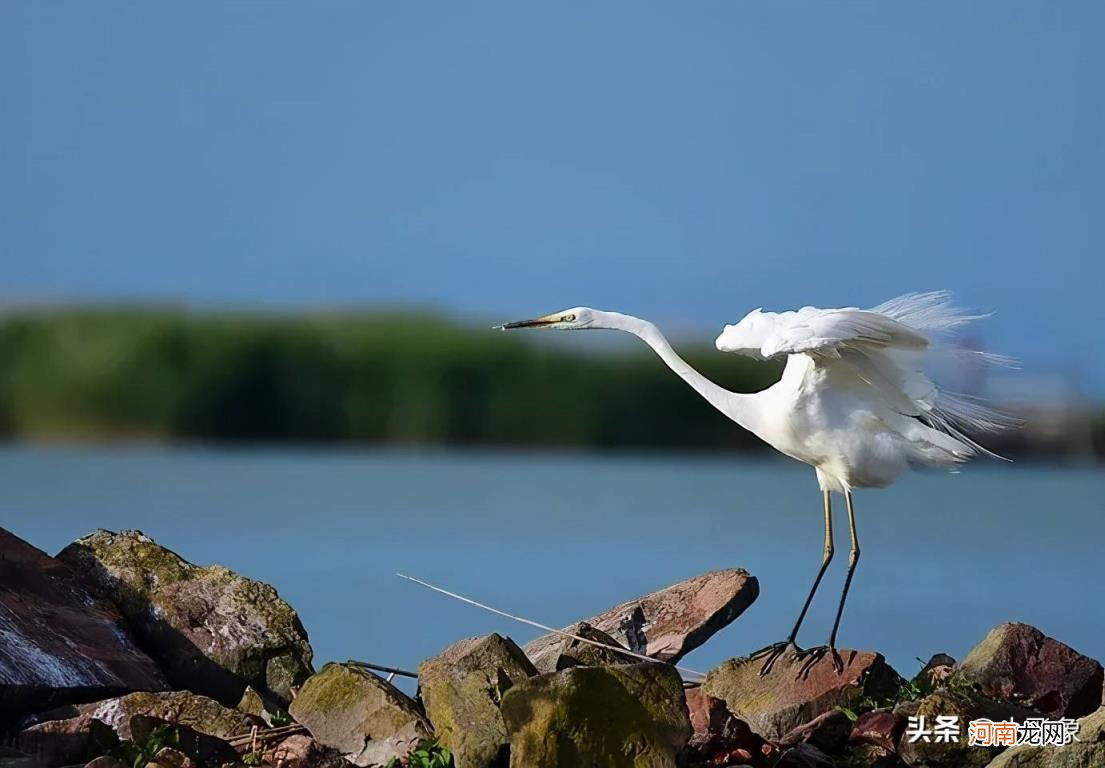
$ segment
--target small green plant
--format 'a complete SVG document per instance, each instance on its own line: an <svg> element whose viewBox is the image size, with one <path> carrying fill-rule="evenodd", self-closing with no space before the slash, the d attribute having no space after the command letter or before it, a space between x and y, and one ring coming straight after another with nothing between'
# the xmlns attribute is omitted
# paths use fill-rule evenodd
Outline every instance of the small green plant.
<svg viewBox="0 0 1105 768"><path fill-rule="evenodd" d="M125 741L120 741L109 750L108 754L131 768L144 768L148 763L153 762L155 756L162 748L178 746L178 733L170 724L156 726L152 729L147 737L141 742Z"/></svg>
<svg viewBox="0 0 1105 768"><path fill-rule="evenodd" d="M245 753L242 757L241 763L245 766L260 766L264 764L263 754L258 751Z"/></svg>
<svg viewBox="0 0 1105 768"><path fill-rule="evenodd" d="M270 722L273 727L280 727L289 725L294 722L287 711L279 708L269 713L270 717Z"/></svg>
<svg viewBox="0 0 1105 768"><path fill-rule="evenodd" d="M433 740L421 740L407 756L405 763L394 757L387 763L386 768L402 768L405 764L407 768L449 768L453 765L451 752L446 748L438 744Z"/></svg>

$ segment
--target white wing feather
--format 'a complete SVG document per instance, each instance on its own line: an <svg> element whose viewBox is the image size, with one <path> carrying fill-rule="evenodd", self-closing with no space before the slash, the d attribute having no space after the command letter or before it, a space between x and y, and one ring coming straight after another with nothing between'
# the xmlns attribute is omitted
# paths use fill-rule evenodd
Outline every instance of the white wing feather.
<svg viewBox="0 0 1105 768"><path fill-rule="evenodd" d="M1017 421L989 407L976 398L949 392L924 372L939 356L968 356L980 364L1011 364L1008 358L942 344L943 336L982 316L968 314L952 306L947 291L903 295L868 310L856 308L824 309L805 307L797 311L773 313L756 309L734 325L727 325L716 341L717 349L762 359L805 353L820 365L846 365L897 413L914 418L962 443L964 458L972 453L990 453L968 435L1013 427Z"/></svg>

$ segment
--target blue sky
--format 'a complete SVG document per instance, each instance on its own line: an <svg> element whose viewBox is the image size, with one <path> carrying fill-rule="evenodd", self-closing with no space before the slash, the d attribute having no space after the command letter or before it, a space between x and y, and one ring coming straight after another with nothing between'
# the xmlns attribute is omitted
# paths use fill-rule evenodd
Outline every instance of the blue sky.
<svg viewBox="0 0 1105 768"><path fill-rule="evenodd" d="M0 300L153 298L207 304L416 303L501 320L583 303L643 315L684 333L711 333L757 306L873 304L902 291L948 287L967 304L997 311L983 330L986 345L1024 358L1028 370L1067 370L1097 394L1105 391L1105 266L1105 5L1099 2L565 3L48 3L7 0L0 10Z"/></svg>

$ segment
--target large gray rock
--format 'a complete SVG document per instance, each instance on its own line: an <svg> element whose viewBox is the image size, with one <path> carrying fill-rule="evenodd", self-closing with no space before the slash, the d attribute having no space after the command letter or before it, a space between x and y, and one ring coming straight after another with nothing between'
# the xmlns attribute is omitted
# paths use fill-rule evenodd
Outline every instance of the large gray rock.
<svg viewBox="0 0 1105 768"><path fill-rule="evenodd" d="M508 736L499 707L503 696L510 688L536 674L537 670L513 641L496 634L463 640L449 647L438 656L423 662L418 669L419 685L426 712L439 742L453 753L456 768L485 768L505 766L507 759Z"/></svg>
<svg viewBox="0 0 1105 768"><path fill-rule="evenodd" d="M588 625L616 639L623 647L673 664L737 618L759 596L758 581L741 568L706 573L621 604L585 621ZM551 636L545 635L527 644L524 649L532 657L539 653Z"/></svg>
<svg viewBox="0 0 1105 768"><path fill-rule="evenodd" d="M122 610L138 642L157 660L175 686L210 696L230 706L239 702L247 684L282 703L290 699L290 688L300 685L312 672L312 652L306 633L295 611L267 584L244 578L222 566L195 566L138 531L111 532L99 529L66 547L57 557L86 574L98 595L110 599Z"/></svg>
<svg viewBox="0 0 1105 768"><path fill-rule="evenodd" d="M645 662L631 665L595 667L574 667L524 680L511 688L503 697L502 712L510 738L510 768L558 768L562 766L585 766L592 768L674 768L679 765L692 731L680 677L673 667L665 664Z"/></svg>
<svg viewBox="0 0 1105 768"><path fill-rule="evenodd" d="M4 529L0 529L0 723L34 711L68 703L86 701L136 690L164 690L168 685L157 665L136 646L124 629L124 619L110 601L96 601L68 566L42 552Z"/></svg>
<svg viewBox="0 0 1105 768"><path fill-rule="evenodd" d="M330 663L306 681L288 711L296 721L308 728L315 740L340 752L344 758L358 766L386 765L392 758L404 758L418 742L432 736L432 728L416 703L389 683L357 666Z"/></svg>
<svg viewBox="0 0 1105 768"><path fill-rule="evenodd" d="M1037 629L1022 623L1006 623L995 628L965 658L956 671L957 678L976 685L987 696L1016 701L1052 717L1081 717L1097 709L1102 703L1103 669L1100 663L1045 635Z"/></svg>
<svg viewBox="0 0 1105 768"><path fill-rule="evenodd" d="M767 739L778 740L792 730L837 707L854 707L865 698L880 699L894 694L903 681L879 653L842 650L838 652L844 664L843 673L838 674L828 659L822 660L803 675L801 660L793 661L785 656L779 659L768 675L760 676L761 660L742 658L729 660L709 672L702 689L705 694L724 700L729 710L737 717L746 721L755 732Z"/></svg>
<svg viewBox="0 0 1105 768"><path fill-rule="evenodd" d="M1079 720L1078 741L1062 747L1021 745L1009 748L991 762L987 768L1098 768L1105 765L1105 708L1102 708Z"/></svg>

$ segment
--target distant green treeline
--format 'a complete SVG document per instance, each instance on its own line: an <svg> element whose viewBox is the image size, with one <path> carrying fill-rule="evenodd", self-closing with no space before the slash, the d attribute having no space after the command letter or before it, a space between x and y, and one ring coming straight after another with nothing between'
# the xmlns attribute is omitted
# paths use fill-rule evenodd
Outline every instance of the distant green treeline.
<svg viewBox="0 0 1105 768"><path fill-rule="evenodd" d="M625 351L597 354L546 343L535 333L525 337L463 327L438 317L410 314L364 313L289 314L207 313L131 308L16 312L0 318L0 434L30 438L147 437L233 441L344 441L365 443L759 448L756 440L718 415L636 340L625 338ZM756 391L778 377L778 367L699 349L681 350L692 364L731 390Z"/></svg>

